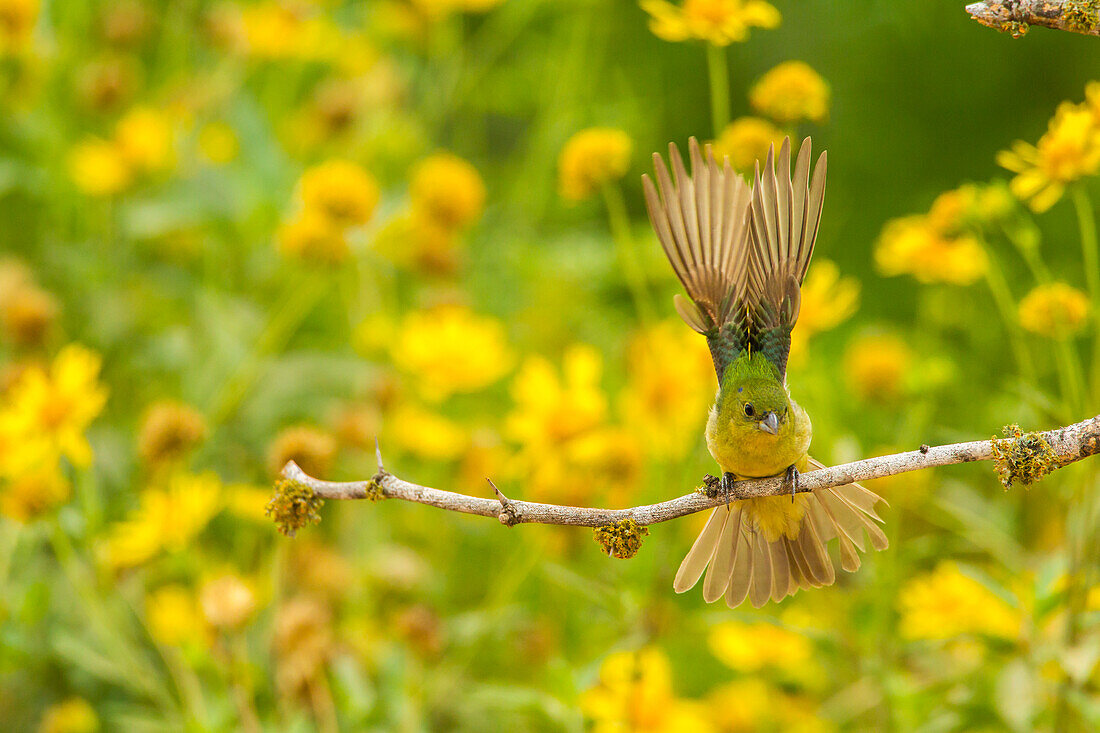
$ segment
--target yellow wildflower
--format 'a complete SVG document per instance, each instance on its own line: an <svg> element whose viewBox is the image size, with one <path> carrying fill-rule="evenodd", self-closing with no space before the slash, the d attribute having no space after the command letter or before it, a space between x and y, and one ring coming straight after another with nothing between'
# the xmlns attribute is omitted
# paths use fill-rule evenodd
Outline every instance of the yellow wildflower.
<svg viewBox="0 0 1100 733"><path fill-rule="evenodd" d="M750 175L754 168L756 161L764 161L771 145L779 146L785 136L783 132L770 122L762 118L746 116L734 120L724 128L718 138L713 144L713 152L720 161L723 156L729 156L732 168Z"/></svg>
<svg viewBox="0 0 1100 733"><path fill-rule="evenodd" d="M597 350L585 345L573 345L567 349L563 357L562 374L560 379L551 364L542 356L529 356L513 380L511 390L515 406L506 419L508 436L525 445L550 447L564 442L600 425L605 417L607 408L606 398L599 385L602 368L602 360Z"/></svg>
<svg viewBox="0 0 1100 733"><path fill-rule="evenodd" d="M504 325L496 318L478 315L461 305L443 305L428 310L412 312L406 316L391 349L392 358L397 367L414 376L424 395L431 400L440 400L456 393L476 392L496 382L512 368L514 357L508 344Z"/></svg>
<svg viewBox="0 0 1100 733"><path fill-rule="evenodd" d="M693 444L697 444L702 430L702 420L713 398L715 387L712 360L703 340L678 323L666 321L636 335L630 342L627 352L628 381L620 393L619 401L624 423L642 439L650 454L681 458Z"/></svg>
<svg viewBox="0 0 1100 733"><path fill-rule="evenodd" d="M559 183L562 196L570 200L582 200L596 193L605 184L622 178L629 169L633 142L624 131L610 128L588 128L575 134L566 142L559 156Z"/></svg>
<svg viewBox="0 0 1100 733"><path fill-rule="evenodd" d="M890 334L861 336L849 344L844 357L845 372L848 378L850 390L862 399L873 402L895 402L903 393L907 374L913 359L911 350L900 337Z"/></svg>
<svg viewBox="0 0 1100 733"><path fill-rule="evenodd" d="M851 317L859 305L860 283L855 277L841 277L837 265L830 260L818 259L808 273L802 287L800 315L796 327L791 336L791 360L797 362L804 358L806 341L814 334L830 330Z"/></svg>
<svg viewBox="0 0 1100 733"><path fill-rule="evenodd" d="M829 88L823 78L806 63L799 61L788 61L780 64L769 71L751 88L749 96L750 103L754 109L780 123L793 123L803 120L822 122L828 116L829 98Z"/></svg>
<svg viewBox="0 0 1100 733"><path fill-rule="evenodd" d="M7 481L0 481L0 514L21 523L26 523L44 514L53 508L67 502L71 495L71 485L58 468L55 461L44 461L41 465L29 470L23 470L10 476Z"/></svg>
<svg viewBox="0 0 1100 733"><path fill-rule="evenodd" d="M146 107L139 107L130 111L118 121L115 130L115 140L122 157L133 170L148 173L158 172L171 168L175 163L174 134L171 122L163 112Z"/></svg>
<svg viewBox="0 0 1100 733"><path fill-rule="evenodd" d="M165 486L145 489L141 494L139 507L127 518L112 527L102 546L104 557L109 566L117 569L139 565L165 551L174 552L184 549L218 511L221 505L221 482L215 474L209 472L199 475L177 473L168 478Z"/></svg>
<svg viewBox="0 0 1100 733"><path fill-rule="evenodd" d="M47 441L76 466L82 468L90 465L93 455L84 433L89 424L99 415L107 399L107 391L98 381L101 360L98 355L77 344L71 344L60 351L47 370L34 365L24 371L9 392L9 419L16 424L22 435L36 436Z"/></svg>
<svg viewBox="0 0 1100 733"><path fill-rule="evenodd" d="M336 458L338 447L335 437L331 433L306 425L297 425L282 430L272 442L268 449L268 466L273 475L278 475L289 461L293 461L304 471L311 476L322 478L329 476Z"/></svg>
<svg viewBox="0 0 1100 733"><path fill-rule="evenodd" d="M209 122L201 128L198 134L198 148L207 161L215 165L224 165L233 161L238 155L240 146L238 136L232 127L225 122Z"/></svg>
<svg viewBox="0 0 1100 733"><path fill-rule="evenodd" d="M38 733L95 733L100 729L99 720L93 707L84 698L74 697L51 706L46 712L38 728Z"/></svg>
<svg viewBox="0 0 1100 733"><path fill-rule="evenodd" d="M1038 286L1025 296L1019 305L1018 310L1020 325L1026 330L1049 337L1069 336L1079 332L1090 315L1090 301L1086 294L1065 283L1056 282Z"/></svg>
<svg viewBox="0 0 1100 733"><path fill-rule="evenodd" d="M245 47L249 55L263 59L284 59L297 55L303 34L304 18L284 3L269 1L252 4L242 8L240 17Z"/></svg>
<svg viewBox="0 0 1100 733"><path fill-rule="evenodd" d="M457 271L461 263L460 238L450 229L441 225L430 217L415 209L410 214L392 218L378 233L372 244L377 251L400 267L417 269L427 275L450 276Z"/></svg>
<svg viewBox="0 0 1100 733"><path fill-rule="evenodd" d="M724 46L747 39L750 27L769 29L779 26L781 18L779 12L770 4L761 0L685 0L680 7L664 0L641 0L640 5L651 17L649 26L654 35L667 41L702 40L716 46Z"/></svg>
<svg viewBox="0 0 1100 733"><path fill-rule="evenodd" d="M299 183L299 194L305 208L322 213L337 226L356 226L365 224L370 219L379 200L379 188L373 177L359 165L350 161L334 159L312 167L304 172Z"/></svg>
<svg viewBox="0 0 1100 733"><path fill-rule="evenodd" d="M0 292L0 324L6 337L14 344L26 347L41 344L57 315L58 307L56 300L52 295L32 284L26 284Z"/></svg>
<svg viewBox="0 0 1100 733"><path fill-rule="evenodd" d="M1011 191L1020 199L1027 201L1034 212L1044 212L1061 198L1067 184L1100 171L1100 126L1087 106L1073 105L1067 102L1060 105L1046 132L1036 146L1020 141L1014 142L1011 150L998 153L996 163L1017 174L1010 184Z"/></svg>
<svg viewBox="0 0 1100 733"><path fill-rule="evenodd" d="M230 630L244 626L256 609L256 595L250 585L233 573L227 573L205 582L200 590L199 601L204 616L209 624L217 629Z"/></svg>
<svg viewBox="0 0 1100 733"><path fill-rule="evenodd" d="M171 647L178 647L203 641L207 634L206 626L200 613L198 603L192 591L180 585L166 585L149 594L145 600L145 620L150 635L157 643Z"/></svg>
<svg viewBox="0 0 1100 733"><path fill-rule="evenodd" d="M427 17L435 19L453 13L465 12L470 13L484 13L501 4L505 0L411 0L412 4Z"/></svg>
<svg viewBox="0 0 1100 733"><path fill-rule="evenodd" d="M788 694L777 687L757 678L742 678L715 688L707 697L711 719L723 733L750 733L763 730L790 730L811 733L825 733L836 727L817 714L813 701L804 696Z"/></svg>
<svg viewBox="0 0 1100 733"><path fill-rule="evenodd" d="M446 229L463 229L473 224L481 216L485 203L486 193L484 184L477 170L468 162L454 155L440 152L432 155L418 163L412 170L409 191L413 211L417 212Z"/></svg>
<svg viewBox="0 0 1100 733"><path fill-rule="evenodd" d="M133 173L118 144L97 139L91 139L76 145L69 154L68 163L69 175L76 186L84 193L93 196L109 196L117 194L126 189L131 183Z"/></svg>
<svg viewBox="0 0 1100 733"><path fill-rule="evenodd" d="M276 236L278 250L285 256L326 265L337 265L345 261L351 254L348 242L343 232L325 215L313 209L305 209L293 220L281 226Z"/></svg>
<svg viewBox="0 0 1100 733"><path fill-rule="evenodd" d="M922 283L942 282L968 286L985 275L988 265L987 255L979 240L972 235L946 236L935 228L926 217L918 215L891 220L884 228L875 246L874 256L877 267L885 275L910 274Z"/></svg>
<svg viewBox="0 0 1100 733"><path fill-rule="evenodd" d="M903 638L914 639L945 640L968 634L981 634L1015 640L1020 632L1021 613L980 583L964 574L954 562L944 560L930 573L911 579L899 592L900 627Z"/></svg>
<svg viewBox="0 0 1100 733"><path fill-rule="evenodd" d="M671 670L667 656L661 650L654 647L647 647L635 652L617 652L609 655L601 664L598 684L581 695L579 705L586 718L594 722L592 730L596 733L611 733L618 731L644 732L696 731L702 733L714 730L705 716L705 708L699 703L676 698L672 687Z"/></svg>
<svg viewBox="0 0 1100 733"><path fill-rule="evenodd" d="M205 438L207 428L203 417L193 408L185 404L171 401L163 401L152 404L147 410L142 420L138 435L138 452L147 464L157 464L180 457L186 453Z"/></svg>
<svg viewBox="0 0 1100 733"><path fill-rule="evenodd" d="M39 0L0 0L0 55L11 54L21 50L28 44L39 14Z"/></svg>
<svg viewBox="0 0 1100 733"><path fill-rule="evenodd" d="M402 405L387 420L384 435L408 453L430 460L448 461L457 459L464 451L469 440L465 429L445 417L413 405Z"/></svg>
<svg viewBox="0 0 1100 733"><path fill-rule="evenodd" d="M708 637L708 647L717 658L736 672L753 673L769 667L791 673L797 672L810 661L813 653L813 645L807 637L767 622L744 623L735 621L726 621L714 627Z"/></svg>

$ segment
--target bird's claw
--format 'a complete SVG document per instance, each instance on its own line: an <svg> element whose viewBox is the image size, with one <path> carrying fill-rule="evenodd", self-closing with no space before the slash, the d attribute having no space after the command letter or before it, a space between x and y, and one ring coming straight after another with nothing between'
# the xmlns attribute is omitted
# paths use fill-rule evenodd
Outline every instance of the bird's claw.
<svg viewBox="0 0 1100 733"><path fill-rule="evenodd" d="M731 495L735 478L734 474L730 472L724 472L721 478L720 487L723 496L725 500L726 508L728 509Z"/></svg>
<svg viewBox="0 0 1100 733"><path fill-rule="evenodd" d="M797 492L798 482L800 473L794 465L788 467L786 472L785 481L790 484L790 491L792 503L794 502L795 495Z"/></svg>

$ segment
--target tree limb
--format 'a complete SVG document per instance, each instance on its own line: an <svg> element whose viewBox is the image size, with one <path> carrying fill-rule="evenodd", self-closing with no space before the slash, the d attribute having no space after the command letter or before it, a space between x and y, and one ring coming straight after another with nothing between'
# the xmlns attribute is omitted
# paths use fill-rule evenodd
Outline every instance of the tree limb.
<svg viewBox="0 0 1100 733"><path fill-rule="evenodd" d="M1008 32L1017 38L1025 34L1032 24L1054 29L1095 36L1100 35L1100 0L987 0L967 5L966 10L973 19L984 25L1003 32Z"/></svg>
<svg viewBox="0 0 1100 733"><path fill-rule="evenodd" d="M338 483L319 480L307 475L292 461L281 472L286 481L306 486L320 499L400 499L463 513L494 517L507 526L523 523L602 527L632 519L640 527L674 519L724 504L724 498L698 491L665 502L625 509L610 509L564 506L509 499L489 480L497 498L476 497L413 484L385 471L378 451L378 473L368 481ZM994 459L1007 487L1014 479L1027 484L1041 477L1044 473L1100 452L1100 415L1076 424L1044 432L1021 434L1017 430L1004 439L983 440L932 447L923 446L918 450L877 457L802 473L796 491L805 492L940 466ZM782 476L735 481L730 498L737 500L789 494L791 487ZM707 484L713 488L716 480L708 476Z"/></svg>

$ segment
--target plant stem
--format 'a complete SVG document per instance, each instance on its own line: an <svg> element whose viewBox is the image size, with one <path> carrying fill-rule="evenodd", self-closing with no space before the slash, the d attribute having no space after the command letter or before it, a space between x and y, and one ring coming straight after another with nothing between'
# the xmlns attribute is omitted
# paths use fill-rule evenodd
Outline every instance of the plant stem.
<svg viewBox="0 0 1100 733"><path fill-rule="evenodd" d="M654 320L643 270L638 259L626 206L620 189L616 183L607 183L601 188L609 219L609 225L622 271L632 296L639 321L644 325L650 323Z"/></svg>
<svg viewBox="0 0 1100 733"><path fill-rule="evenodd" d="M282 305L271 317L258 339L251 355L225 383L213 401L210 420L212 427L219 426L231 417L249 391L258 375L261 363L264 357L283 350L289 340L325 292L326 279L321 272L316 270L291 282L289 293L279 299Z"/></svg>
<svg viewBox="0 0 1100 733"><path fill-rule="evenodd" d="M723 47L707 44L707 56L713 131L713 136L718 137L730 120L730 108L729 75L726 52Z"/></svg>
<svg viewBox="0 0 1100 733"><path fill-rule="evenodd" d="M1096 225L1093 207L1086 190L1082 184L1072 188L1072 197L1078 220L1086 280L1092 303L1092 319L1094 330L1089 404L1100 389L1100 250L1098 246Z"/></svg>
<svg viewBox="0 0 1100 733"><path fill-rule="evenodd" d="M1023 334L1018 322L1014 302L1002 272L994 260L990 258L986 273L986 281L1010 338L1010 342L1018 366L1024 379L1030 383L1036 383L1036 375L1035 368L1023 337Z"/></svg>

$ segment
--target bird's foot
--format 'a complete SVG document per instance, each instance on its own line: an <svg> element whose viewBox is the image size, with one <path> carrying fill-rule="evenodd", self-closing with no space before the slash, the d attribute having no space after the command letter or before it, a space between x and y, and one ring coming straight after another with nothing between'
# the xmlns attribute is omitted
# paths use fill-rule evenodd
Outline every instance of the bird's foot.
<svg viewBox="0 0 1100 733"><path fill-rule="evenodd" d="M730 472L724 472L721 478L720 488L725 501L727 510L730 502L730 498L735 480L734 474Z"/></svg>
<svg viewBox="0 0 1100 733"><path fill-rule="evenodd" d="M792 503L794 502L795 495L797 492L798 482L800 473L793 463L786 471L785 480L790 486L790 492Z"/></svg>

